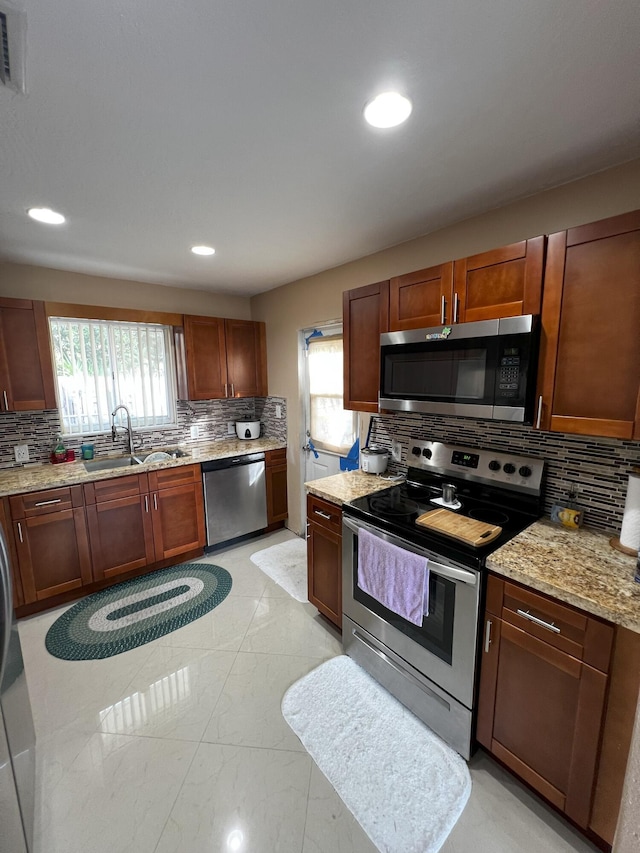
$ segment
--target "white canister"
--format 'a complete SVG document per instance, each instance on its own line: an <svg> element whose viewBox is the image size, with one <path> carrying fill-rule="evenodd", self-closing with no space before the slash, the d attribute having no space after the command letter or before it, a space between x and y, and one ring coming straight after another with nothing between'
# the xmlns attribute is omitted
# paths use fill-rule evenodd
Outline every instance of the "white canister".
<svg viewBox="0 0 640 853"><path fill-rule="evenodd" d="M238 438L243 440L260 438L260 421L237 421L235 424L236 434Z"/></svg>
<svg viewBox="0 0 640 853"><path fill-rule="evenodd" d="M369 447L364 447L360 453L360 467L363 472L373 474L380 474L385 472L387 467L389 456L388 451L381 448Z"/></svg>

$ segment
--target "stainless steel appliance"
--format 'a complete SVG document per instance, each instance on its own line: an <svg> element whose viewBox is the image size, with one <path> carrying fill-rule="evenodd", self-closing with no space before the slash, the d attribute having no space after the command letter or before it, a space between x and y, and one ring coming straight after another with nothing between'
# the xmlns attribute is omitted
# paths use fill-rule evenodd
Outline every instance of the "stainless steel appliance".
<svg viewBox="0 0 640 853"><path fill-rule="evenodd" d="M412 411L531 423L533 418L539 333L538 316L522 316L447 326L381 334L380 410Z"/></svg>
<svg viewBox="0 0 640 853"><path fill-rule="evenodd" d="M479 612L484 585L483 572L486 556L541 516L543 462L539 459L415 439L410 446L410 464L405 483L356 500L343 506L343 647L357 662L464 757L471 757ZM403 550L427 557L429 573L429 604L420 627L388 609L359 586L359 534L362 529ZM458 515L500 526L503 532L489 544L476 548L455 538L415 524L418 517L442 504L443 489L449 494L453 485Z"/></svg>
<svg viewBox="0 0 640 853"><path fill-rule="evenodd" d="M234 457L202 463L207 536L207 548L217 547L221 544L259 531L267 526L266 484L265 475L265 453L253 453Z"/></svg>
<svg viewBox="0 0 640 853"><path fill-rule="evenodd" d="M33 848L34 793L35 785L35 736L18 631L13 614L11 572L6 544L3 533L0 528L0 853L29 853Z"/></svg>

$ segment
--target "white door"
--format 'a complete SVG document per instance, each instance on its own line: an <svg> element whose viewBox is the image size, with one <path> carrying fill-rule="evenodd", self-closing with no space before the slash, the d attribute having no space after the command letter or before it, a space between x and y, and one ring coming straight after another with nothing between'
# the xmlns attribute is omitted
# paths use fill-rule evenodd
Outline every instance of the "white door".
<svg viewBox="0 0 640 853"><path fill-rule="evenodd" d="M357 414L343 409L343 369L342 326L338 322L305 330L301 333L301 376L303 391L303 469L305 482L340 473L340 459L348 454L356 438L357 432ZM304 507L303 518L307 514Z"/></svg>

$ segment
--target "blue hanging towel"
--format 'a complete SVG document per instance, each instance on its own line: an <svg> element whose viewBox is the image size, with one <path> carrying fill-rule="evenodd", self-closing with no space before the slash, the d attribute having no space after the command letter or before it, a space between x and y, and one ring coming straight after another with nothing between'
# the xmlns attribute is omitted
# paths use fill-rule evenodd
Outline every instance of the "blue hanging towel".
<svg viewBox="0 0 640 853"><path fill-rule="evenodd" d="M359 438L357 438L348 453L346 457L340 457L340 471L350 471L357 470L359 466Z"/></svg>

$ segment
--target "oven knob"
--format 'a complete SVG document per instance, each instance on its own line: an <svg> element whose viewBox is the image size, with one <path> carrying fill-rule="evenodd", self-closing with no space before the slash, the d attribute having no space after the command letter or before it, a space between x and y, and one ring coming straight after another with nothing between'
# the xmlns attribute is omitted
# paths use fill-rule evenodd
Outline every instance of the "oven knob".
<svg viewBox="0 0 640 853"><path fill-rule="evenodd" d="M496 460L491 460L488 466L491 471L499 471L501 467L501 466L500 462Z"/></svg>
<svg viewBox="0 0 640 853"><path fill-rule="evenodd" d="M525 478L531 476L532 472L532 470L527 466L523 466L519 468L519 473L521 477Z"/></svg>
<svg viewBox="0 0 640 853"><path fill-rule="evenodd" d="M513 474L516 470L515 466L511 463L506 463L503 467L504 472L507 474Z"/></svg>
<svg viewBox="0 0 640 853"><path fill-rule="evenodd" d="M426 458L427 459L431 459L433 454L431 450L425 447L422 451L422 456Z"/></svg>
<svg viewBox="0 0 640 853"><path fill-rule="evenodd" d="M421 452L419 447L418 446L414 446L412 449L412 454L419 457Z"/></svg>

